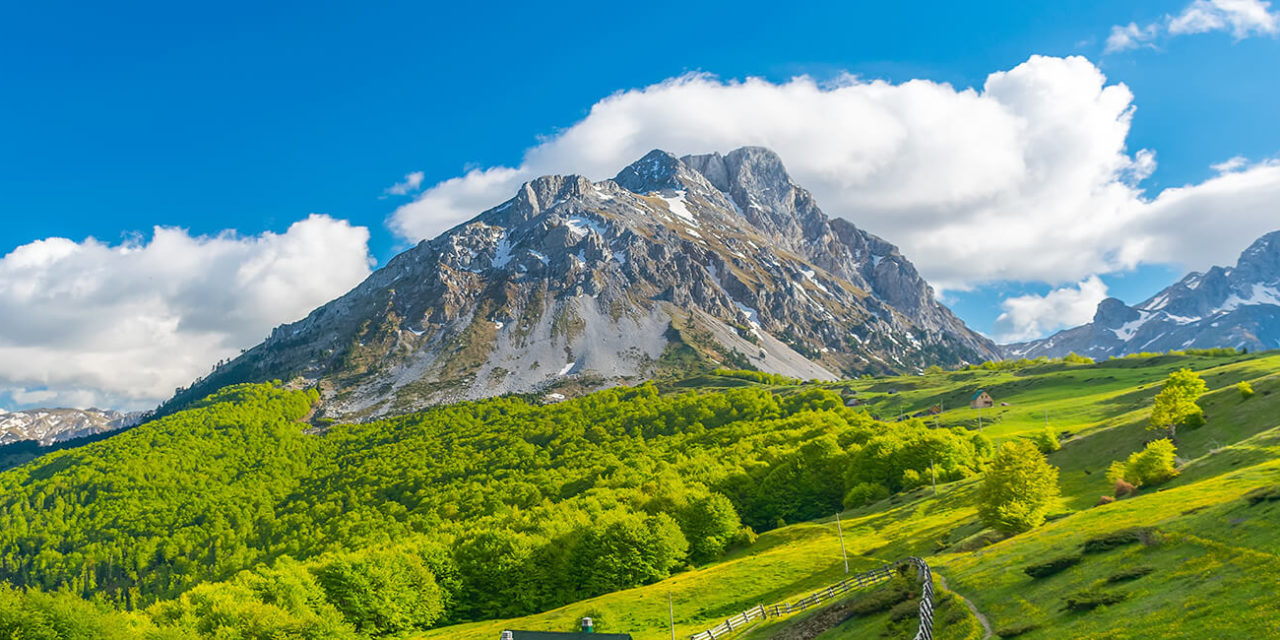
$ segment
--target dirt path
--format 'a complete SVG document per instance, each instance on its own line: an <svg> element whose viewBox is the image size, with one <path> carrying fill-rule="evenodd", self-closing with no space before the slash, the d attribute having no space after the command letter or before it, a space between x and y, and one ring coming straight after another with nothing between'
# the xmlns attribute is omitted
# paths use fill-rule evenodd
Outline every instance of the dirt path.
<svg viewBox="0 0 1280 640"><path fill-rule="evenodd" d="M978 619L984 630L984 635L982 640L991 640L993 637L993 631L989 621L985 615L981 613L973 603L958 593L950 589L944 576L935 571L933 575L937 577L941 586L951 592L958 599L965 604L974 615Z"/></svg>

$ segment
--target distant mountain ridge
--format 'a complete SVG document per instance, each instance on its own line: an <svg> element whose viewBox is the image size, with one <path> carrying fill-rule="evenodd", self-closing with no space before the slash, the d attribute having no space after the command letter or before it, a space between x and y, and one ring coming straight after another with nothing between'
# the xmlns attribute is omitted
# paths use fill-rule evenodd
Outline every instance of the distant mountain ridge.
<svg viewBox="0 0 1280 640"><path fill-rule="evenodd" d="M1214 266L1205 273L1193 272L1149 299L1132 307L1115 298L1108 298L1099 304L1092 322L1059 332L1047 338L1001 347L1006 357L1060 357L1070 352L1097 358L1149 351L1164 351L1189 348L1232 347L1253 350L1280 349L1280 230L1261 236L1242 253L1234 267Z"/></svg>
<svg viewBox="0 0 1280 640"><path fill-rule="evenodd" d="M794 184L776 154L750 146L730 153L677 157L657 149L621 171L615 179L593 182L580 176L542 176L523 185L512 199L395 257L349 293L323 306L299 322L277 328L267 340L177 395L173 407L232 382L297 379L322 386L328 415L350 418L406 411L435 403L563 387L596 388L702 366L747 367L804 378L835 378L842 374L916 370L935 363L956 364L999 357L995 344L971 330L936 300L932 289L894 246L842 219L827 218L807 191Z"/></svg>
<svg viewBox="0 0 1280 640"><path fill-rule="evenodd" d="M60 442L118 430L138 424L146 416L141 413L125 413L108 410L89 409L85 410L60 408L56 409L35 409L11 412L0 409L0 445L4 445L27 441L32 441L46 447Z"/></svg>

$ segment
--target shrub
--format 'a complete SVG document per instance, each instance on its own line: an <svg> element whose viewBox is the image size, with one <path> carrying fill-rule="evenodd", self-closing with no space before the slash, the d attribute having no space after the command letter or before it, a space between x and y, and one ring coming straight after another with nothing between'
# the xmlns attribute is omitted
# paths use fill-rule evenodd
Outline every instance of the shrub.
<svg viewBox="0 0 1280 640"><path fill-rule="evenodd" d="M1236 385L1236 388L1240 394L1242 400L1246 400L1254 396L1255 393L1250 383L1246 381L1243 381Z"/></svg>
<svg viewBox="0 0 1280 640"><path fill-rule="evenodd" d="M898 622L903 620L917 618L919 615L919 602L914 599L907 599L898 603L891 608L888 616L891 622Z"/></svg>
<svg viewBox="0 0 1280 640"><path fill-rule="evenodd" d="M1114 592L1086 589L1074 593L1064 598L1064 609L1071 611L1090 611L1098 607L1115 604L1127 599L1128 594L1121 592Z"/></svg>
<svg viewBox="0 0 1280 640"><path fill-rule="evenodd" d="M1042 453L1047 454L1055 452L1061 449L1061 444L1057 433L1050 427L1046 427L1031 437L1031 439Z"/></svg>
<svg viewBox="0 0 1280 640"><path fill-rule="evenodd" d="M1091 538L1085 541L1082 548L1083 553L1087 554L1100 553L1119 547L1142 542L1143 536L1142 531L1130 529L1117 531Z"/></svg>
<svg viewBox="0 0 1280 640"><path fill-rule="evenodd" d="M1015 623L1015 624L1004 626L996 629L994 634L1001 638L1013 638L1041 628L1038 623Z"/></svg>
<svg viewBox="0 0 1280 640"><path fill-rule="evenodd" d="M882 485L875 483L864 483L853 486L846 494L843 500L845 508L850 509L870 504L889 497L890 493L888 489Z"/></svg>
<svg viewBox="0 0 1280 640"><path fill-rule="evenodd" d="M1116 502L1116 497L1104 495L1099 497L1099 499L1095 506L1102 506Z"/></svg>
<svg viewBox="0 0 1280 640"><path fill-rule="evenodd" d="M1138 579L1147 575L1155 571L1152 567L1143 565L1125 568L1120 570L1106 578L1107 583L1112 584L1126 582Z"/></svg>
<svg viewBox="0 0 1280 640"><path fill-rule="evenodd" d="M1054 575L1063 571L1068 568L1077 564L1082 560L1082 556L1078 555L1070 555L1056 558L1036 564L1030 565L1024 568L1024 572L1030 577L1038 579Z"/></svg>
<svg viewBox="0 0 1280 640"><path fill-rule="evenodd" d="M880 588L857 596L850 601L849 609L852 614L858 616L865 616L889 610L904 601L909 601L912 597L912 590L910 582L906 578L897 577Z"/></svg>
<svg viewBox="0 0 1280 640"><path fill-rule="evenodd" d="M1267 502L1273 502L1280 501L1280 487L1261 487L1248 492L1242 497L1252 506Z"/></svg>
<svg viewBox="0 0 1280 640"><path fill-rule="evenodd" d="M1143 451L1131 454L1125 462L1113 462L1108 472L1108 478L1117 484L1117 496L1119 496L1119 482L1126 482L1134 486L1143 486L1160 484L1177 476L1179 472L1175 468L1176 449L1171 440L1166 438L1153 441L1147 444Z"/></svg>

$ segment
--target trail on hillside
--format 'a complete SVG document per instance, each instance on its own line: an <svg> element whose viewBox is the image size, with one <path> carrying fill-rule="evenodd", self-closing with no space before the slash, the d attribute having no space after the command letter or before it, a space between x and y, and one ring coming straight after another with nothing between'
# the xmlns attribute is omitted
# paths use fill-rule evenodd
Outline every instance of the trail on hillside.
<svg viewBox="0 0 1280 640"><path fill-rule="evenodd" d="M994 637L993 630L987 617L978 610L976 606L969 600L949 587L946 579L942 574L934 572L943 588L951 592L953 596L960 600L975 616L983 627L984 633L982 640L989 640Z"/></svg>

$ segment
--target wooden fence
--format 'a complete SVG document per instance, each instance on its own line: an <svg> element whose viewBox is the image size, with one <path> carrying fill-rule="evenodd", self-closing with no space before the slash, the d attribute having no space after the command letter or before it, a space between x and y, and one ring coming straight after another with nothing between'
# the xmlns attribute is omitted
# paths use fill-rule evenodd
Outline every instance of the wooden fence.
<svg viewBox="0 0 1280 640"><path fill-rule="evenodd" d="M920 558L912 557L898 562L857 574L817 591L794 602L777 603L771 606L758 605L729 618L720 624L694 635L690 636L690 640L720 640L732 635L760 619L786 616L806 610L852 590L870 587L890 579L899 566L908 565L917 570L917 575L923 584L919 607L920 626L914 640L932 640L933 602L933 589L931 572L927 564Z"/></svg>

